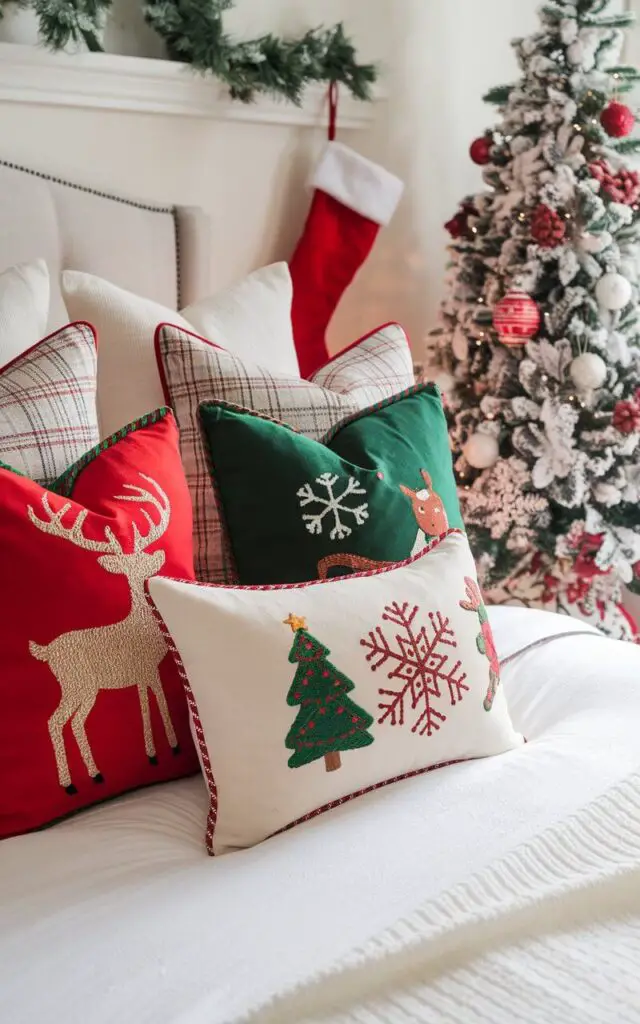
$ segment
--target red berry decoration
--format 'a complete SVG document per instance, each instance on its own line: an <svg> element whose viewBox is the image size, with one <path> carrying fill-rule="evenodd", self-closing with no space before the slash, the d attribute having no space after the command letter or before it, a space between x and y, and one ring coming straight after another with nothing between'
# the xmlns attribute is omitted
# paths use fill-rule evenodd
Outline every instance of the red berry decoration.
<svg viewBox="0 0 640 1024"><path fill-rule="evenodd" d="M604 158L589 164L589 172L601 185L601 191L614 202L633 206L640 202L640 175L635 171L623 169L616 173L611 165Z"/></svg>
<svg viewBox="0 0 640 1024"><path fill-rule="evenodd" d="M632 111L626 105L616 101L612 101L603 111L600 118L602 126L609 136L615 138L619 138L627 136L632 132L635 125L635 117Z"/></svg>
<svg viewBox="0 0 640 1024"><path fill-rule="evenodd" d="M632 401L619 401L615 407L613 415L613 425L621 434L630 434L640 430L640 405Z"/></svg>
<svg viewBox="0 0 640 1024"><path fill-rule="evenodd" d="M523 291L512 290L495 306L493 314L493 324L501 342L508 347L517 347L525 344L537 334L540 327L541 317L539 309L535 301Z"/></svg>
<svg viewBox="0 0 640 1024"><path fill-rule="evenodd" d="M477 213L473 205L469 204L464 204L455 216L444 225L452 239L456 240L460 238L469 236L469 217Z"/></svg>
<svg viewBox="0 0 640 1024"><path fill-rule="evenodd" d="M469 150L472 161L476 164L482 166L486 165L490 162L491 156L492 141L485 136L481 136L472 143Z"/></svg>
<svg viewBox="0 0 640 1024"><path fill-rule="evenodd" d="M544 204L540 204L534 211L531 220L531 236L541 246L547 248L557 247L565 238L567 227L566 220L560 216L557 212Z"/></svg>

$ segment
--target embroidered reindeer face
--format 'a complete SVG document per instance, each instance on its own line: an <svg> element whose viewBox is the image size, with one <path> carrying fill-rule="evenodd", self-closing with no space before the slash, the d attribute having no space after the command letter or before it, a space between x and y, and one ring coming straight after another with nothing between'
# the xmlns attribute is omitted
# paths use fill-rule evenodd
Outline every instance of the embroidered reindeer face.
<svg viewBox="0 0 640 1024"><path fill-rule="evenodd" d="M438 536L446 532L449 527L448 519L443 501L433 489L431 478L424 468L421 472L426 488L416 491L400 484L400 490L411 500L413 512L419 528L428 536Z"/></svg>
<svg viewBox="0 0 640 1024"><path fill-rule="evenodd" d="M110 555L104 555L98 558L98 564L109 573L125 575L130 582L143 582L157 574L163 566L165 561L165 553L160 550L150 554L143 552L137 552L133 555L124 554Z"/></svg>

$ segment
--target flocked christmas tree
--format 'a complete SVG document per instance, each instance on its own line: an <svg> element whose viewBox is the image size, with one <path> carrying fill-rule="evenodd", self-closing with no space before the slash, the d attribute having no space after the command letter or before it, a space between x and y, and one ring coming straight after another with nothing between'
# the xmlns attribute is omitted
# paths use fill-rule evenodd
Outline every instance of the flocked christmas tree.
<svg viewBox="0 0 640 1024"><path fill-rule="evenodd" d="M307 631L305 620L291 614L286 622L295 633L288 661L299 664L286 700L290 706L299 706L300 710L285 740L286 746L294 751L288 762L290 768L301 767L321 758L325 760L326 772L341 768L340 752L371 745L373 738L368 731L374 719L346 695L355 688L353 682L328 661L329 650Z"/></svg>
<svg viewBox="0 0 640 1024"><path fill-rule="evenodd" d="M635 624L622 606L623 585L640 594L640 325L639 308L640 176L624 163L625 155L640 151L640 141L631 137L636 117L623 100L640 79L637 71L620 63L624 34L632 16L608 14L609 0L552 0L540 8L540 31L514 44L523 78L515 85L496 88L486 98L500 108L500 123L471 145L471 158L484 167L485 190L467 198L447 227L452 237L448 290L435 340L435 359L450 415L456 469L468 529L489 599L540 605L585 618L615 636L632 638Z"/></svg>

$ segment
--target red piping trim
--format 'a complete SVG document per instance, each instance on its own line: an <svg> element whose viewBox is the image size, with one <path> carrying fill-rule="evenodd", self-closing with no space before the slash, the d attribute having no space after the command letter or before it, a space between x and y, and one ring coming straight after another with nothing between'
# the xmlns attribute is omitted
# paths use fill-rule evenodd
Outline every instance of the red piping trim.
<svg viewBox="0 0 640 1024"><path fill-rule="evenodd" d="M322 438L319 443L328 446L344 428L358 421L410 397L427 392L438 400L442 410L442 399L437 385L431 382L426 382L413 385L405 390L381 400L364 409L349 415L331 428ZM443 426L446 432L446 422L443 411Z"/></svg>
<svg viewBox="0 0 640 1024"><path fill-rule="evenodd" d="M20 361L31 354L42 345L68 330L69 328L78 327L86 328L91 332L96 350L98 349L98 337L96 329L89 321L73 321L42 338L4 365L0 367L0 374L3 374Z"/></svg>
<svg viewBox="0 0 640 1024"><path fill-rule="evenodd" d="M408 336L402 325L395 321L391 321L383 324L370 331L353 342L332 356L312 373L307 379L312 380L320 372L350 351L357 347L363 342L390 327L397 327L402 330L407 342L409 349L411 349L410 341Z"/></svg>
<svg viewBox="0 0 640 1024"><path fill-rule="evenodd" d="M171 635L159 611L155 605L149 590L149 580L145 580L145 596L167 645L184 688L188 706L191 714L210 798L205 838L208 854L214 857L213 841L218 809L218 797L217 788L205 740L204 732L193 692L179 652Z"/></svg>
<svg viewBox="0 0 640 1024"><path fill-rule="evenodd" d="M377 568L334 578L318 579L293 583L250 585L200 582L196 580L185 580L163 575L162 579L168 579L175 582L193 585L202 588L224 590L265 592L287 590L295 590L312 586L330 584L346 584L353 580L375 576L407 566L417 561L433 550L450 536L457 535L466 538L466 533L460 528L450 528L445 532L433 539L422 549L417 553L402 561L390 563L381 568Z"/></svg>
<svg viewBox="0 0 640 1024"><path fill-rule="evenodd" d="M163 391L165 402L171 407L171 398L167 380L163 361L160 350L160 332L167 328L183 333L215 349L222 351L227 351L221 346L191 331L170 322L162 322L156 328L154 335L154 348L157 366Z"/></svg>
<svg viewBox="0 0 640 1024"><path fill-rule="evenodd" d="M479 758L460 758L442 762L419 769L414 770L371 785L322 806L295 820L267 837L269 839L286 832L299 825L366 794L377 791L390 785L403 781L447 767L475 760Z"/></svg>
<svg viewBox="0 0 640 1024"><path fill-rule="evenodd" d="M205 839L208 853L215 857L213 846L218 812L218 794L215 778L205 740L205 736L194 695L178 649L169 630L152 598L148 579L145 583L145 595L164 637L184 687L187 700L192 717L210 797L210 801ZM193 580L182 580L170 577L162 577L172 581L208 589L250 591L270 591L293 590L325 584L346 585L352 580L380 575L411 564L428 554L451 535L466 536L460 529L451 529L434 539L421 551L405 560L380 568L333 579L317 580L291 584L236 586L224 584L201 583ZM394 783L466 760L443 762L420 769L377 783L327 804L288 824L271 835L276 835L286 831L341 804Z"/></svg>

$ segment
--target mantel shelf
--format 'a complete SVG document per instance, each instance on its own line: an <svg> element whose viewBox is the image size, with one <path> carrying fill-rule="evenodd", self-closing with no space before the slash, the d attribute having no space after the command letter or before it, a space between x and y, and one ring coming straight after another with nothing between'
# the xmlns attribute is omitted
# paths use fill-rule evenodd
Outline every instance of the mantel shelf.
<svg viewBox="0 0 640 1024"><path fill-rule="evenodd" d="M163 60L98 53L67 54L50 52L40 47L0 42L0 101L7 102L177 116L287 125L318 126L326 122L325 87L315 85L308 88L300 107L276 99L262 98L250 105L231 100L223 86L213 78L198 75L188 65ZM368 127L375 118L375 104L384 98L378 90L374 104L361 103L343 92L340 104L340 126L347 129L359 129Z"/></svg>

